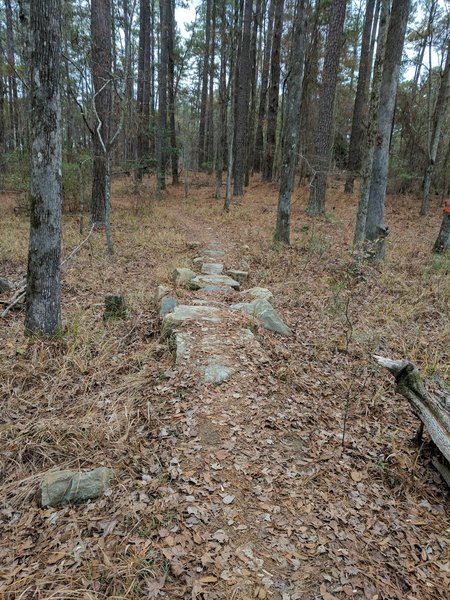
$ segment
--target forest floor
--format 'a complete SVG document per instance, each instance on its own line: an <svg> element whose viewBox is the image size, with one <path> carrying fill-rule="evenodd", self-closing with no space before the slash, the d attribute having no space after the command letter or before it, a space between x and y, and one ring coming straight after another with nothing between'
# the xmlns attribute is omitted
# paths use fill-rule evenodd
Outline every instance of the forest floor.
<svg viewBox="0 0 450 600"><path fill-rule="evenodd" d="M75 599L202 598L209 600L379 599L440 600L448 596L450 577L448 491L432 465L428 436L419 447L411 441L418 424L406 401L395 393L392 378L373 363L372 353L413 360L425 377L449 378L449 258L430 254L442 213L436 201L428 218L418 217L419 200L409 197L387 197L387 219L391 232L385 264L359 266L350 252L357 196L345 197L337 180L329 191L327 216L314 219L304 214L308 189L295 192L292 246L278 249L272 243L277 197L276 188L253 181L242 199L226 214L204 175L196 175L185 201L182 187L168 187L161 200L153 199L149 180L137 195L128 180L115 181L113 199L114 257L106 255L103 236L97 233L66 266L62 282L63 334L56 342L31 341L23 337L23 312L12 312L0 324L0 538L0 599ZM192 240L205 244L218 239L226 249L227 268L238 268L243 254L250 255L249 286L267 287L274 293L274 306L296 335L287 339L260 329L255 334L269 359L238 380L207 386L174 366L173 352L160 337L160 322L151 298L156 284L170 285L172 268L192 265ZM94 501L61 508L39 508L36 495L43 473L56 468L86 468L112 466L116 476L108 494ZM15 213L12 197L0 195L0 275L17 280L26 270L28 217ZM103 323L103 301L106 293L124 293L128 299L129 319L113 323ZM63 256L81 241L76 216L64 216ZM177 293L182 300L188 293L179 287Z"/></svg>

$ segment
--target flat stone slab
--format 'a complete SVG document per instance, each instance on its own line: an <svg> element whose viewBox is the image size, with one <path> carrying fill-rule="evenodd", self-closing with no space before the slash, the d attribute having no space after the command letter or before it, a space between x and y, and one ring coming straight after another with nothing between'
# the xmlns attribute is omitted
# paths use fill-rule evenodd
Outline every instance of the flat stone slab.
<svg viewBox="0 0 450 600"><path fill-rule="evenodd" d="M228 275L241 283L242 283L248 279L248 273L247 271L237 270L228 270L227 273Z"/></svg>
<svg viewBox="0 0 450 600"><path fill-rule="evenodd" d="M176 358L176 364L182 366L199 375L203 383L210 383L219 384L229 379L240 367L239 355L245 347L249 351L261 351L261 347L250 330L246 329L240 329L231 332L223 331L189 331L177 332L175 336Z"/></svg>
<svg viewBox="0 0 450 600"><path fill-rule="evenodd" d="M225 252L220 250L212 250L208 249L210 250L205 250L202 252L202 256L205 257L213 258L217 258L225 256Z"/></svg>
<svg viewBox="0 0 450 600"><path fill-rule="evenodd" d="M199 293L205 294L209 294L219 292L231 292L235 291L229 286L228 286L209 285L199 290Z"/></svg>
<svg viewBox="0 0 450 600"><path fill-rule="evenodd" d="M162 329L163 336L169 335L177 328L189 323L199 322L216 323L221 323L223 311L216 307L208 306L199 306L177 305L173 311L164 316L163 320Z"/></svg>
<svg viewBox="0 0 450 600"><path fill-rule="evenodd" d="M254 287L242 291L241 293L254 299L260 299L265 300L272 303L273 299L273 294L269 289L261 287Z"/></svg>
<svg viewBox="0 0 450 600"><path fill-rule="evenodd" d="M159 315L162 317L170 313L175 309L178 304L177 300L175 297L171 296L165 296L161 299L159 311Z"/></svg>
<svg viewBox="0 0 450 600"><path fill-rule="evenodd" d="M196 275L196 273L190 269L186 268L175 268L172 274L172 278L175 284L182 285L189 283Z"/></svg>
<svg viewBox="0 0 450 600"><path fill-rule="evenodd" d="M262 299L258 299L248 303L240 303L229 306L233 310L240 310L257 319L267 329L286 336L292 336L293 333L282 320L278 314L267 300Z"/></svg>
<svg viewBox="0 0 450 600"><path fill-rule="evenodd" d="M190 280L189 284L192 289L199 289L204 288L211 285L220 286L227 286L239 290L240 286L239 282L226 275L199 275Z"/></svg>
<svg viewBox="0 0 450 600"><path fill-rule="evenodd" d="M222 274L224 267L224 265L220 263L203 263L201 270L202 274L213 275L218 275Z"/></svg>
<svg viewBox="0 0 450 600"><path fill-rule="evenodd" d="M114 474L112 469L104 467L100 467L90 471L84 472L65 470L50 472L45 475L41 483L40 490L41 496L40 498L41 506L57 506L96 498L104 493L109 487Z"/></svg>

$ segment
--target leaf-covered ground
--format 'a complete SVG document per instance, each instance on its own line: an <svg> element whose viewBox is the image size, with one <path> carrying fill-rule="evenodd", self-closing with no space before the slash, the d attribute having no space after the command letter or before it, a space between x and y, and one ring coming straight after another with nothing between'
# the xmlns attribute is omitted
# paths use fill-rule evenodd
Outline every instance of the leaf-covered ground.
<svg viewBox="0 0 450 600"><path fill-rule="evenodd" d="M405 400L395 394L392 379L370 360L374 352L393 358L408 356L427 377L449 378L449 259L429 254L442 217L435 201L430 217L418 218L418 200L402 197L388 198L387 220L392 230L385 264L378 266L361 265L350 252L356 199L343 196L339 182L329 191L329 214L316 220L303 214L308 190L299 190L295 196L292 244L290 248L274 248L271 241L277 200L276 189L255 182L229 214L224 214L204 176L197 176L184 202L182 189L170 188L160 201L151 198L150 182L134 196L127 181L115 183L113 222L116 254L107 257L100 233L69 262L63 277L64 334L53 343L29 342L23 336L23 313L12 311L0 325L1 468L0 553L0 595L6 599L135 599L139 598L270 599L441 599L447 596L450 582L448 491L431 464L431 448L427 436L420 447L411 442L418 424ZM264 351L259 360L242 355L239 376L219 386L202 386L193 376L174 367L174 357L166 342L160 339L160 326L151 296L157 283L169 284L172 268L191 265L193 239L205 244L218 239L226 249L226 268L250 263L250 286L269 287L275 296L274 305L296 335L285 339L260 329L255 333ZM114 467L117 476L108 496L77 506L41 509L35 497L42 474L53 468L88 468L102 465ZM26 267L28 218L14 213L12 201L3 195L0 229L0 274L18 280ZM111 292L126 293L130 312L129 320L106 325L102 320L104 295ZM80 242L76 219L67 215L64 225L64 255ZM185 300L190 294L180 288L176 293Z"/></svg>

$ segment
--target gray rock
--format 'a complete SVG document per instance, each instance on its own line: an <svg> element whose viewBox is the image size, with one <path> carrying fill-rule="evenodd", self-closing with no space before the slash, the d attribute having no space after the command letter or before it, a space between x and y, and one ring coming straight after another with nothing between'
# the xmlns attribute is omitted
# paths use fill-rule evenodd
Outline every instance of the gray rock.
<svg viewBox="0 0 450 600"><path fill-rule="evenodd" d="M189 249L195 249L199 247L200 247L201 243L198 241L193 241L195 240L187 242L187 245Z"/></svg>
<svg viewBox="0 0 450 600"><path fill-rule="evenodd" d="M162 330L163 335L169 335L173 330L187 322L197 322L195 321L205 322L220 323L222 319L220 308L208 306L197 306L179 305L171 312L164 316Z"/></svg>
<svg viewBox="0 0 450 600"><path fill-rule="evenodd" d="M205 257L212 258L216 258L223 257L225 254L225 252L218 250L206 250L202 252L202 256Z"/></svg>
<svg viewBox="0 0 450 600"><path fill-rule="evenodd" d="M189 284L192 289L200 289L206 287L210 285L223 286L227 286L239 290L240 284L235 280L225 275L198 275L191 280Z"/></svg>
<svg viewBox="0 0 450 600"><path fill-rule="evenodd" d="M13 285L5 278L0 277L0 293L3 293L11 291L13 287Z"/></svg>
<svg viewBox="0 0 450 600"><path fill-rule="evenodd" d="M229 306L233 310L241 310L254 317L257 318L266 329L279 333L286 336L292 336L293 333L282 320L267 300L261 299L257 299L250 303L241 303Z"/></svg>
<svg viewBox="0 0 450 600"><path fill-rule="evenodd" d="M206 294L218 292L231 292L235 291L229 286L228 286L209 285L199 290L199 293Z"/></svg>
<svg viewBox="0 0 450 600"><path fill-rule="evenodd" d="M229 270L228 269L227 274L236 280L241 283L245 282L248 278L248 273L247 271L235 270Z"/></svg>
<svg viewBox="0 0 450 600"><path fill-rule="evenodd" d="M171 312L175 309L178 304L177 300L175 297L171 296L164 296L161 301L159 310L159 314L162 318L163 317Z"/></svg>
<svg viewBox="0 0 450 600"><path fill-rule="evenodd" d="M203 383L210 383L219 384L229 379L235 370L227 366L214 359L210 359L207 364L205 368L203 379Z"/></svg>
<svg viewBox="0 0 450 600"><path fill-rule="evenodd" d="M254 287L243 291L241 293L249 296L254 299L261 299L266 300L272 304L273 299L273 295L271 291L266 288L260 287Z"/></svg>
<svg viewBox="0 0 450 600"><path fill-rule="evenodd" d="M104 467L101 467L85 472L66 470L51 472L47 473L41 483L40 491L41 493L41 506L55 506L84 501L84 500L96 498L103 494L109 487L114 474L112 469Z"/></svg>
<svg viewBox="0 0 450 600"><path fill-rule="evenodd" d="M209 300L197 299L193 299L192 301L194 305L203 306L213 306L221 308L227 308L227 305L224 303L219 301ZM219 289L222 290L222 288Z"/></svg>
<svg viewBox="0 0 450 600"><path fill-rule="evenodd" d="M170 292L170 289L166 286L162 285L158 285L154 293L153 300L154 298L154 303L157 304L161 299L162 298Z"/></svg>
<svg viewBox="0 0 450 600"><path fill-rule="evenodd" d="M112 295L110 294L105 296L104 304L105 308L104 309L103 320L111 320L124 319L127 317L127 313L126 302L124 296L120 295Z"/></svg>
<svg viewBox="0 0 450 600"><path fill-rule="evenodd" d="M183 285L189 283L196 275L196 273L190 269L186 268L175 268L172 274L172 278L175 284L179 285Z"/></svg>
<svg viewBox="0 0 450 600"><path fill-rule="evenodd" d="M219 263L203 263L201 271L203 274L214 275L218 275L222 274L224 266L223 264Z"/></svg>
<svg viewBox="0 0 450 600"><path fill-rule="evenodd" d="M207 262L207 260L209 260L202 256L200 256L193 259L193 261L194 264L202 264L203 262Z"/></svg>

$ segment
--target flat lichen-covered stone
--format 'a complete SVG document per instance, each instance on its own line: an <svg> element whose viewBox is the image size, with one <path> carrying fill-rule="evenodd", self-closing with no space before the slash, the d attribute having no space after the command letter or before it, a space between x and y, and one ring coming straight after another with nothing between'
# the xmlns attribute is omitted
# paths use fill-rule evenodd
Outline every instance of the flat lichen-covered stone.
<svg viewBox="0 0 450 600"><path fill-rule="evenodd" d="M239 290L240 286L239 282L226 275L198 275L192 279L189 284L192 289L199 289L204 288L211 285L220 286L224 286L230 287L234 289Z"/></svg>
<svg viewBox="0 0 450 600"><path fill-rule="evenodd" d="M254 317L267 329L286 336L292 336L293 333L282 320L272 306L267 300L258 299L248 303L241 303L229 306L233 310L241 310Z"/></svg>
<svg viewBox="0 0 450 600"><path fill-rule="evenodd" d="M162 330L163 335L169 335L173 330L187 322L193 322L200 321L216 323L220 323L222 319L220 308L208 306L197 306L179 305L170 313L164 316Z"/></svg>
<svg viewBox="0 0 450 600"><path fill-rule="evenodd" d="M273 295L271 291L266 288L260 287L254 287L242 291L242 294L249 296L254 299L260 299L265 300L271 303L273 299Z"/></svg>
<svg viewBox="0 0 450 600"><path fill-rule="evenodd" d="M175 297L171 296L165 296L161 299L159 311L159 317L163 317L173 311L176 307L178 303Z"/></svg>
<svg viewBox="0 0 450 600"><path fill-rule="evenodd" d="M104 467L98 468L84 472L68 470L55 471L47 473L41 483L40 491L41 493L40 502L42 507L51 506L57 506L96 498L103 494L109 487L114 474L112 469Z"/></svg>
<svg viewBox="0 0 450 600"><path fill-rule="evenodd" d="M175 268L172 274L172 278L175 284L181 285L189 283L196 275L196 273L190 269L186 268Z"/></svg>
<svg viewBox="0 0 450 600"><path fill-rule="evenodd" d="M228 270L227 273L228 275L241 283L242 283L248 279L248 273L247 271L235 270Z"/></svg>
<svg viewBox="0 0 450 600"><path fill-rule="evenodd" d="M213 275L218 275L222 274L224 266L223 264L219 263L203 263L201 270L202 274Z"/></svg>

